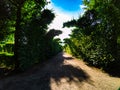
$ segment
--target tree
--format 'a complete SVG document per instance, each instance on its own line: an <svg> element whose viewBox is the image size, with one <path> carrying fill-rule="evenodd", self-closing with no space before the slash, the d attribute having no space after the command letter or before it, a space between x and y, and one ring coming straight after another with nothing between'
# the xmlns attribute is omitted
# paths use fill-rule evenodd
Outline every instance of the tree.
<svg viewBox="0 0 120 90"><path fill-rule="evenodd" d="M111 1L105 0L91 0L89 1L85 1L85 2L88 7L88 9L94 9L99 13L98 17L102 19L103 22L107 24L107 25L103 27L105 27L109 30L109 34L110 32L111 34L109 38L109 42L110 42L109 44L111 48L110 49L112 54L115 59L117 59L118 54L117 53L117 40L120 32L119 28L120 28L119 22L120 24L120 10L118 4L119 6L119 2L116 0L109 0ZM107 26L109 27L106 27Z"/></svg>
<svg viewBox="0 0 120 90"><path fill-rule="evenodd" d="M10 7L8 2L4 0L0 0L0 14L1 12L0 17L0 41L4 41L2 40L6 39L6 37L10 34L10 30L8 30L9 22L9 20L11 16L10 12L9 12L11 7ZM8 4L7 5L7 3L8 3Z"/></svg>
<svg viewBox="0 0 120 90"><path fill-rule="evenodd" d="M73 52L73 54L78 53L80 53L76 55L78 56L80 55L91 64L96 66L105 68L109 66L110 64L114 62L118 62L117 44L117 40L119 35L120 29L119 31L120 24L119 26L120 16L120 11L118 7L115 3L116 3L116 0L115 1L111 0L112 1L104 0L84 0L84 4L87 6L86 11L83 16L79 17L79 19L69 21L63 24L63 26L72 27L77 27L72 30L72 34L70 36L70 41L72 41L75 45L77 48L75 52Z"/></svg>
<svg viewBox="0 0 120 90"><path fill-rule="evenodd" d="M19 47L20 43L20 38L21 34L22 30L21 32L22 28L21 30L22 16L22 9L25 4L25 3L30 2L32 2L29 0L30 1L22 0L10 0L11 4L13 4L15 6L16 10L16 19L15 23L16 21L15 28L15 33L14 37L15 35L15 40L14 53L14 57L16 64L15 62L15 67L16 69L19 68L19 61L20 63L19 58L19 49L20 45ZM40 12L43 6L44 8L44 6L46 2L47 1L41 0L32 0L32 1L35 5L33 6L36 7L38 9L39 9ZM26 13L29 14L29 12ZM39 12L38 12L39 14L41 13Z"/></svg>
<svg viewBox="0 0 120 90"><path fill-rule="evenodd" d="M47 3L47 1L45 0L6 0L2 0L4 1L0 1L0 12L2 13L0 16L1 20L0 23L2 23L2 25L0 28L2 28L0 32L0 33L3 38L7 38L6 40L6 42L8 38L6 35L6 31L13 34L14 36L14 54L15 70L19 70L20 69L24 70L35 64L47 59L52 56L58 53L62 49L58 41L54 39L55 36L60 34L63 33L59 30L57 30L53 29L48 31L48 26L53 20L55 16L55 15L52 10L46 9L44 7ZM2 27L3 26L4 24L4 27ZM8 29L5 28L7 27ZM50 54L52 55L49 55Z"/></svg>

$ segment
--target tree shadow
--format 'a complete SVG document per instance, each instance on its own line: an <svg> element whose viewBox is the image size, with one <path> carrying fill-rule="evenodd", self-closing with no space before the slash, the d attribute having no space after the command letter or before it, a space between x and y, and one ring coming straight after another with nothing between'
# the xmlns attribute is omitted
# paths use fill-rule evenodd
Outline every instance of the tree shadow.
<svg viewBox="0 0 120 90"><path fill-rule="evenodd" d="M71 65L72 64L66 63L67 60L71 60L74 58L70 57L67 57L63 55L64 53L62 52L60 53L56 56L50 60L46 63L45 63L44 67L40 67L35 69L37 70L30 73L32 74L21 75L18 77L17 78L13 77L5 82L4 80L4 82L3 89L0 90L27 90L25 89L30 90L51 90L52 86L51 88L51 83L55 83L56 87L64 83L66 83L70 85L73 81L74 82L78 85L82 84L84 82L88 83L92 85L93 85L93 81L89 79L91 78L90 77L88 73L87 73L79 67ZM2 84L2 80L1 79L0 84ZM1 85L0 87L1 89Z"/></svg>
<svg viewBox="0 0 120 90"><path fill-rule="evenodd" d="M64 57L64 59L69 60L75 59L72 57Z"/></svg>
<svg viewBox="0 0 120 90"><path fill-rule="evenodd" d="M49 65L48 64L45 71L47 71L46 76L47 74L46 78L47 77L54 82L55 82L57 86L62 85L60 84L65 83L72 84L70 83L75 82L82 85L83 82L86 82L92 85L93 85L93 82L90 78L89 74L83 70L79 67L78 66L74 66L68 63L64 63L68 60L73 60L74 58L72 57L64 56L64 53L62 52L60 53L55 57L51 59ZM49 84L51 84L51 80L50 82ZM50 70L47 69L50 68Z"/></svg>
<svg viewBox="0 0 120 90"><path fill-rule="evenodd" d="M116 62L112 62L109 66L109 68L108 68L102 69L111 76L113 77L117 77L120 78L120 61Z"/></svg>

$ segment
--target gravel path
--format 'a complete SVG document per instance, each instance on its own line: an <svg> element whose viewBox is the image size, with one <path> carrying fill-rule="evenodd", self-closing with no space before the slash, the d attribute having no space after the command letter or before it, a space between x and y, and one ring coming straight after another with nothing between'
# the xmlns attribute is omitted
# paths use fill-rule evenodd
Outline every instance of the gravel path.
<svg viewBox="0 0 120 90"><path fill-rule="evenodd" d="M65 53L59 53L59 54L54 57L54 58L50 60L41 67L39 65L26 72L25 73L14 76L9 77L0 80L0 90L118 90L118 89L120 86L120 78L111 77L105 73L104 73L98 69L87 66L82 60L78 60L70 55Z"/></svg>

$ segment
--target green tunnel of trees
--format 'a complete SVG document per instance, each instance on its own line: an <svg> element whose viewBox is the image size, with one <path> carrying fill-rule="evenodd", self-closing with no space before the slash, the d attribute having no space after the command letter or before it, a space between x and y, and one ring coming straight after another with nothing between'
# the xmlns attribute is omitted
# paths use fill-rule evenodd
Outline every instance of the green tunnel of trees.
<svg viewBox="0 0 120 90"><path fill-rule="evenodd" d="M48 30L48 26L52 21L55 17L55 14L51 11L53 10L45 9L45 5L49 3L45 0L0 0L0 67L8 67L16 69L26 70L27 69L34 65L34 64L42 62L50 58L55 55L59 52L62 51L62 47L60 44L60 39L55 39L54 37L62 33L60 30L56 30L54 29ZM100 68L109 69L114 68L120 71L118 67L120 66L120 59L119 61L120 55L120 2L117 0L83 0L83 4L87 7L84 8L85 11L86 12L77 19L74 19L63 24L63 27L73 27L71 35L70 33L70 38L68 38L64 39L64 47L65 51L70 53L75 56L79 58L81 58L88 62L91 66L92 65L96 66Z"/></svg>

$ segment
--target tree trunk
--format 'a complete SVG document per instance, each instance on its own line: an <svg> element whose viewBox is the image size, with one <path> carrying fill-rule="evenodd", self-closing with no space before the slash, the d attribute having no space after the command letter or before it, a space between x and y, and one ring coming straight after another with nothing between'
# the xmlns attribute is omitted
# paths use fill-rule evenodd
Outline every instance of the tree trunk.
<svg viewBox="0 0 120 90"><path fill-rule="evenodd" d="M20 28L21 18L21 7L20 4L17 8L16 16L16 20L15 33L14 39L15 39L14 53L15 67L15 69L19 69L19 63L20 65L19 56L19 52L20 42L19 44L20 40L19 42L20 38L20 34L21 26Z"/></svg>

